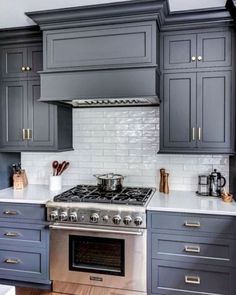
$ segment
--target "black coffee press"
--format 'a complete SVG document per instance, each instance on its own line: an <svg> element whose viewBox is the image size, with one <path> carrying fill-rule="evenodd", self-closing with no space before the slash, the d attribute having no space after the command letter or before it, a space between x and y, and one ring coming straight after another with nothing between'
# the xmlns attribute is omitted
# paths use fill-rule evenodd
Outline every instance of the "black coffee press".
<svg viewBox="0 0 236 295"><path fill-rule="evenodd" d="M221 191L223 187L224 187L226 183L226 179L222 176L220 172L217 172L216 168L215 170L214 168L214 173L213 171L210 175L210 195L213 196L217 196L217 197L221 196Z"/></svg>

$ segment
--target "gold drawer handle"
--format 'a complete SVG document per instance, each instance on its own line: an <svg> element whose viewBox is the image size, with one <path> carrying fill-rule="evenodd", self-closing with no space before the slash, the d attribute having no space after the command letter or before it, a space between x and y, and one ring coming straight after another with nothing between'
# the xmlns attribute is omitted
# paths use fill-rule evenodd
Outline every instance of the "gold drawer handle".
<svg viewBox="0 0 236 295"><path fill-rule="evenodd" d="M201 225L199 221L195 222L190 222L186 221L184 224L185 227L190 227L199 228Z"/></svg>
<svg viewBox="0 0 236 295"><path fill-rule="evenodd" d="M20 262L21 261L17 259L13 259L9 258L10 259L7 259L3 262L10 264L19 264Z"/></svg>
<svg viewBox="0 0 236 295"><path fill-rule="evenodd" d="M201 281L199 276L190 276L186 275L185 278L185 283L187 284L191 284L200 285L200 281Z"/></svg>
<svg viewBox="0 0 236 295"><path fill-rule="evenodd" d="M16 232L6 232L4 235L8 237L16 237L20 236L20 234Z"/></svg>
<svg viewBox="0 0 236 295"><path fill-rule="evenodd" d="M185 252L192 253L200 253L200 246L185 246L184 249Z"/></svg>
<svg viewBox="0 0 236 295"><path fill-rule="evenodd" d="M13 216L18 215L18 212L16 211L7 210L3 212L5 215L9 215Z"/></svg>

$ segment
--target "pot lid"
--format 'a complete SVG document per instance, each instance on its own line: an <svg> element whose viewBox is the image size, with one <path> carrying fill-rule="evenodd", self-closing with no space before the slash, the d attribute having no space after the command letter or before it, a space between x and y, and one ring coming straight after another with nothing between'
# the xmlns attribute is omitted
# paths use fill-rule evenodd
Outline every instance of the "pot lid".
<svg viewBox="0 0 236 295"><path fill-rule="evenodd" d="M116 179L125 178L121 175L112 173L106 173L108 174L96 175L97 178L102 179L108 180L109 179Z"/></svg>

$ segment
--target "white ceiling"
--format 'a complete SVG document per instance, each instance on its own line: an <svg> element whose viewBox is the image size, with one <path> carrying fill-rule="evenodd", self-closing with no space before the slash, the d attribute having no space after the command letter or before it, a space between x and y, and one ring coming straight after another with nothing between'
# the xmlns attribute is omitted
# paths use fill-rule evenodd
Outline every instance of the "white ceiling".
<svg viewBox="0 0 236 295"><path fill-rule="evenodd" d="M24 12L29 11L43 10L50 9L88 5L105 3L110 2L118 2L122 0L41 0L0 0L0 28L6 28L22 26L32 25L33 23L29 18L24 15ZM169 0L170 4L170 9L173 11L183 10L204 8L209 7L217 7L225 5L225 0ZM123 0L124 1L130 1L128 0Z"/></svg>

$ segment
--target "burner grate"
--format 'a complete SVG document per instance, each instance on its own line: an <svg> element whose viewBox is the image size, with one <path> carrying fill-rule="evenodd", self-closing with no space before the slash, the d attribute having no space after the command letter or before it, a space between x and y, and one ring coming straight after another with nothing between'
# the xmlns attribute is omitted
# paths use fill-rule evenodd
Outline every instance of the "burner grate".
<svg viewBox="0 0 236 295"><path fill-rule="evenodd" d="M148 199L152 194L156 190L152 188L136 187L127 187L123 188L120 192L100 192L97 186L85 185L79 185L54 197L54 202L80 202L103 203L121 204L130 205L135 205L144 206Z"/></svg>

